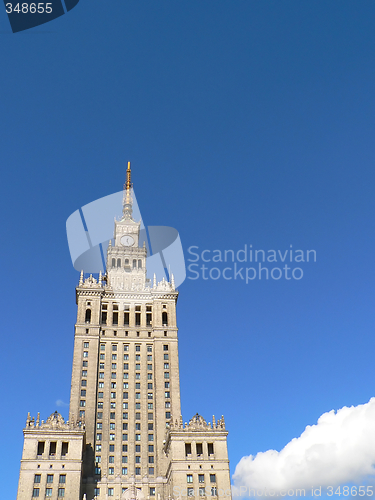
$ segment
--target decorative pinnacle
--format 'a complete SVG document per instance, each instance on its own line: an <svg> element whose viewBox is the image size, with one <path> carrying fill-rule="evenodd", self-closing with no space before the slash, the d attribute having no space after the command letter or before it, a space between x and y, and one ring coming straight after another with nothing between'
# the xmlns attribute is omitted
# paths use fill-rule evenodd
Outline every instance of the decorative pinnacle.
<svg viewBox="0 0 375 500"><path fill-rule="evenodd" d="M128 162L128 167L126 173L126 181L124 185L123 204L123 213L126 218L131 218L132 216L132 199L131 192L132 188L131 177L131 171L130 162Z"/></svg>

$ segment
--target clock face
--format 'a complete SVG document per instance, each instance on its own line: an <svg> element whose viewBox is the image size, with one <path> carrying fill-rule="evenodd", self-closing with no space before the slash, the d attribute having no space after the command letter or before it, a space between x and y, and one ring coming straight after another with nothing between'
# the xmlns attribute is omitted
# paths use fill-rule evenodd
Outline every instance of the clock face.
<svg viewBox="0 0 375 500"><path fill-rule="evenodd" d="M134 245L135 241L132 236L127 235L123 235L125 236L122 236L120 241L123 246L130 246Z"/></svg>

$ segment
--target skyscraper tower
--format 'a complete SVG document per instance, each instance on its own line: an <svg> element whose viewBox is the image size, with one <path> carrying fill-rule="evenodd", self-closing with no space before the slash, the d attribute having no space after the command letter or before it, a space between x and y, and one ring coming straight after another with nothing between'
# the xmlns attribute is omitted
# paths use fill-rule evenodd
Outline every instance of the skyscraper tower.
<svg viewBox="0 0 375 500"><path fill-rule="evenodd" d="M30 500L37 497L74 500L90 500L147 498L160 500L193 496L230 499L230 481L224 418L208 423L198 414L185 424L181 417L176 306L178 293L175 289L173 275L167 280L147 279L146 270L147 249L144 243L140 248L140 222L133 220L131 171L129 162L124 188L122 217L115 221L114 236L107 249L106 275L85 277L82 271L76 293L77 307L69 418L67 424L56 411L45 423L28 417L24 434L25 438L17 500Z"/></svg>

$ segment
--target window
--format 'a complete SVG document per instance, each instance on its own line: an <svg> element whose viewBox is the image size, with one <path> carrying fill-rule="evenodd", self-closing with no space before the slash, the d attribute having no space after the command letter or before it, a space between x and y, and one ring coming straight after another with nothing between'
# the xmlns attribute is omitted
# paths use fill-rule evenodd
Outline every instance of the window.
<svg viewBox="0 0 375 500"><path fill-rule="evenodd" d="M129 368L129 367L128 363L124 363L123 368L124 370L128 370Z"/></svg>
<svg viewBox="0 0 375 500"><path fill-rule="evenodd" d="M141 435L140 434L136 434L135 436L135 440L137 441L141 441Z"/></svg>
<svg viewBox="0 0 375 500"><path fill-rule="evenodd" d="M124 351L129 351L129 345L128 344L124 344Z"/></svg>
<svg viewBox="0 0 375 500"><path fill-rule="evenodd" d="M165 381L164 386L166 389L170 387L170 382L166 382Z"/></svg>
<svg viewBox="0 0 375 500"><path fill-rule="evenodd" d="M52 488L46 488L46 495L44 496L48 497L52 497Z"/></svg>
<svg viewBox="0 0 375 500"><path fill-rule="evenodd" d="M115 412L110 412L110 419L115 419Z"/></svg>
<svg viewBox="0 0 375 500"><path fill-rule="evenodd" d="M128 414L129 413L125 412L123 414L123 419L128 419Z"/></svg>
<svg viewBox="0 0 375 500"><path fill-rule="evenodd" d="M63 488L58 488L58 497L61 498L65 497L65 489Z"/></svg>
<svg viewBox="0 0 375 500"><path fill-rule="evenodd" d="M212 487L211 490L211 496L217 496L217 489L216 487Z"/></svg>
<svg viewBox="0 0 375 500"><path fill-rule="evenodd" d="M210 474L210 482L212 483L216 483L216 474Z"/></svg>
<svg viewBox="0 0 375 500"><path fill-rule="evenodd" d="M165 408L170 408L171 407L171 403L169 402L165 402Z"/></svg>
<svg viewBox="0 0 375 500"><path fill-rule="evenodd" d="M151 326L152 324L152 313L150 312L146 312L146 324L147 326Z"/></svg>
<svg viewBox="0 0 375 500"><path fill-rule="evenodd" d="M83 348L84 347L85 348L89 348L89 342L84 342Z"/></svg>
<svg viewBox="0 0 375 500"><path fill-rule="evenodd" d="M101 320L101 324L106 324L107 322L107 311L108 305L106 304L102 304Z"/></svg>
<svg viewBox="0 0 375 500"><path fill-rule="evenodd" d="M208 454L209 456L214 454L214 444L212 443L208 443Z"/></svg>
<svg viewBox="0 0 375 500"><path fill-rule="evenodd" d="M168 326L168 316L167 312L164 311L162 314L162 322L163 326Z"/></svg>
<svg viewBox="0 0 375 500"><path fill-rule="evenodd" d="M171 417L171 412L166 412L165 415L166 419L170 419Z"/></svg>
<svg viewBox="0 0 375 500"><path fill-rule="evenodd" d="M100 372L99 375L99 379L104 379L104 372Z"/></svg>
<svg viewBox="0 0 375 500"><path fill-rule="evenodd" d="M153 399L153 393L148 393L148 399Z"/></svg>
<svg viewBox="0 0 375 500"><path fill-rule="evenodd" d="M82 380L81 382L81 386L86 387L87 385L87 380Z"/></svg>
<svg viewBox="0 0 375 500"><path fill-rule="evenodd" d="M152 380L152 373L148 373L147 376L147 378L148 380ZM149 364L148 366L150 366Z"/></svg>
<svg viewBox="0 0 375 500"><path fill-rule="evenodd" d="M141 430L141 424L140 423L136 423L135 425L135 429L137 430Z"/></svg>
<svg viewBox="0 0 375 500"><path fill-rule="evenodd" d="M123 423L123 430L128 430L128 423Z"/></svg>
<svg viewBox="0 0 375 500"><path fill-rule="evenodd" d="M141 446L140 445L136 445L135 447L136 449L136 453L140 453L141 451Z"/></svg>
<svg viewBox="0 0 375 500"><path fill-rule="evenodd" d="M101 430L102 428L102 423L101 422L97 422L97 429Z"/></svg>
<svg viewBox="0 0 375 500"><path fill-rule="evenodd" d="M128 409L128 403L126 402L124 403L123 404L123 409ZM127 419L127 416L126 417Z"/></svg>
<svg viewBox="0 0 375 500"><path fill-rule="evenodd" d="M113 307L112 324L114 325L118 325L118 305L114 304Z"/></svg>
<svg viewBox="0 0 375 500"><path fill-rule="evenodd" d="M125 452L129 451L128 450L128 445L123 445L122 447L122 451Z"/></svg>
<svg viewBox="0 0 375 500"><path fill-rule="evenodd" d="M96 446L96 450L97 452L101 452L101 444L97 444Z"/></svg>
<svg viewBox="0 0 375 500"><path fill-rule="evenodd" d="M142 260L140 259L138 259L138 269L142 269Z"/></svg>
<svg viewBox="0 0 375 500"><path fill-rule="evenodd" d="M90 323L91 321L91 309L87 308L89 309L86 309L85 318L85 323Z"/></svg>
<svg viewBox="0 0 375 500"><path fill-rule="evenodd" d="M110 423L110 430L115 430L115 423Z"/></svg>
<svg viewBox="0 0 375 500"><path fill-rule="evenodd" d="M135 315L135 324L136 326L140 326L141 324L141 313L136 312Z"/></svg>
<svg viewBox="0 0 375 500"><path fill-rule="evenodd" d="M153 409L153 403L148 403L148 409Z"/></svg>
<svg viewBox="0 0 375 500"><path fill-rule="evenodd" d="M100 433L99 432L96 436L96 440L99 441L103 440L102 439L102 434Z"/></svg>
<svg viewBox="0 0 375 500"><path fill-rule="evenodd" d="M83 354L83 356L84 358L88 358L88 351L84 351Z"/></svg>
<svg viewBox="0 0 375 500"><path fill-rule="evenodd" d="M147 365L147 370L152 370L152 365L150 364Z"/></svg>
<svg viewBox="0 0 375 500"><path fill-rule="evenodd" d="M148 430L153 430L153 423L148 423ZM148 414L148 418L151 419L153 418L153 414Z"/></svg>
<svg viewBox="0 0 375 500"><path fill-rule="evenodd" d="M116 372L112 372L111 375L111 379L116 379Z"/></svg>
<svg viewBox="0 0 375 500"><path fill-rule="evenodd" d="M203 450L202 443L196 443L196 452L198 456L203 454Z"/></svg>
<svg viewBox="0 0 375 500"><path fill-rule="evenodd" d="M140 412L137 412L135 415L135 419L138 420L142 419L141 418L141 416Z"/></svg>
<svg viewBox="0 0 375 500"><path fill-rule="evenodd" d="M96 464L97 463L101 463L101 456L96 456L95 459Z"/></svg>
<svg viewBox="0 0 375 500"><path fill-rule="evenodd" d="M52 456L56 455L57 442L50 442L50 444L49 455ZM53 478L53 475L52 476Z"/></svg>
<svg viewBox="0 0 375 500"><path fill-rule="evenodd" d="M141 368L140 369L140 364L136 364L135 367L136 370L140 370Z"/></svg>
<svg viewBox="0 0 375 500"><path fill-rule="evenodd" d="M123 382L123 389L128 389L129 385L126 381L124 384Z"/></svg>
<svg viewBox="0 0 375 500"><path fill-rule="evenodd" d="M114 452L114 445L112 444L110 445L109 446L109 450L110 452Z"/></svg>
<svg viewBox="0 0 375 500"><path fill-rule="evenodd" d="M154 456L149 456L148 459L149 464L150 463L154 463Z"/></svg>
<svg viewBox="0 0 375 500"><path fill-rule="evenodd" d="M122 440L125 441L129 440L128 439L128 434L123 434L122 436Z"/></svg>
<svg viewBox="0 0 375 500"><path fill-rule="evenodd" d="M95 467L95 473L96 475L100 475L101 471L100 467Z"/></svg>
<svg viewBox="0 0 375 500"><path fill-rule="evenodd" d="M136 399L140 399L141 395L140 393L136 393L135 396Z"/></svg>
<svg viewBox="0 0 375 500"><path fill-rule="evenodd" d="M100 363L99 366L100 369L104 370L105 366L104 363Z"/></svg>
<svg viewBox="0 0 375 500"><path fill-rule="evenodd" d="M116 407L116 403L115 402L111 402L110 405L110 407L111 409L115 409Z"/></svg>
<svg viewBox="0 0 375 500"><path fill-rule="evenodd" d="M101 399L103 398L103 392L98 392L98 398Z"/></svg>
<svg viewBox="0 0 375 500"><path fill-rule="evenodd" d="M111 392L111 398L114 399L116 398L116 392Z"/></svg>
<svg viewBox="0 0 375 500"><path fill-rule="evenodd" d="M136 345L135 348L136 352L140 352L140 348L141 346L140 345Z"/></svg>
<svg viewBox="0 0 375 500"><path fill-rule="evenodd" d="M124 360L129 360L129 355L128 354L124 354Z"/></svg>
<svg viewBox="0 0 375 500"><path fill-rule="evenodd" d="M128 457L126 456L122 456L122 463L127 463L128 461Z"/></svg>
<svg viewBox="0 0 375 500"><path fill-rule="evenodd" d="M200 483L204 483L204 474L199 474L198 477L198 482Z"/></svg>
<svg viewBox="0 0 375 500"><path fill-rule="evenodd" d="M114 496L114 488L108 488L108 496Z"/></svg>
<svg viewBox="0 0 375 500"><path fill-rule="evenodd" d="M81 390L81 397L85 397L86 395L86 390Z"/></svg>
<svg viewBox="0 0 375 500"><path fill-rule="evenodd" d="M136 380L139 380L140 378L140 373L136 373L136 377L135 375Z"/></svg>
<svg viewBox="0 0 375 500"><path fill-rule="evenodd" d="M94 488L94 496L100 496L100 488Z"/></svg>
<svg viewBox="0 0 375 500"><path fill-rule="evenodd" d="M148 445L148 451L152 453L154 452L154 445Z"/></svg>
<svg viewBox="0 0 375 500"><path fill-rule="evenodd" d="M164 375L164 377L165 379L169 379L169 372L165 372Z"/></svg>
<svg viewBox="0 0 375 500"><path fill-rule="evenodd" d="M141 463L141 457L140 456L136 456L135 459L135 463Z"/></svg>
<svg viewBox="0 0 375 500"><path fill-rule="evenodd" d="M188 488L187 489L187 496L189 497L193 497L194 495L194 488L190 487Z"/></svg>
<svg viewBox="0 0 375 500"><path fill-rule="evenodd" d="M105 351L105 344L101 344L100 347L100 349L101 351Z"/></svg>
<svg viewBox="0 0 375 500"><path fill-rule="evenodd" d="M136 467L135 469L135 473L136 475L140 475L141 473L141 468L140 467Z"/></svg>
<svg viewBox="0 0 375 500"><path fill-rule="evenodd" d="M35 474L34 477L34 483L36 484L41 482L41 475L39 474Z"/></svg>
<svg viewBox="0 0 375 500"><path fill-rule="evenodd" d="M117 351L117 344L112 344L112 351Z"/></svg>
<svg viewBox="0 0 375 500"><path fill-rule="evenodd" d="M164 369L169 369L169 363L164 363Z"/></svg>
<svg viewBox="0 0 375 500"><path fill-rule="evenodd" d="M169 358L169 354L164 354L164 360L168 360Z"/></svg>
<svg viewBox="0 0 375 500"><path fill-rule="evenodd" d="M153 388L153 384L152 383L148 383L148 389L152 390Z"/></svg>
<svg viewBox="0 0 375 500"><path fill-rule="evenodd" d="M203 487L199 487L199 495L200 497L204 497L205 495L205 488Z"/></svg>
<svg viewBox="0 0 375 500"><path fill-rule="evenodd" d="M116 259L114 258L112 258L111 264L112 262L112 267L116 267Z"/></svg>
<svg viewBox="0 0 375 500"><path fill-rule="evenodd" d="M103 409L103 402L98 402L98 409Z"/></svg>
<svg viewBox="0 0 375 500"><path fill-rule="evenodd" d="M45 443L44 441L42 442L38 442L37 455L42 455L44 452L45 447Z"/></svg>
<svg viewBox="0 0 375 500"><path fill-rule="evenodd" d="M150 442L154 441L154 435L153 434L149 434L148 437L148 441L152 441Z"/></svg>
<svg viewBox="0 0 375 500"><path fill-rule="evenodd" d="M170 398L170 392L168 391L166 392L165 393L165 398Z"/></svg>
<svg viewBox="0 0 375 500"><path fill-rule="evenodd" d="M115 439L115 434L111 433L110 436L110 441L114 441Z"/></svg>
<svg viewBox="0 0 375 500"><path fill-rule="evenodd" d="M154 473L154 468L153 467L149 467L148 472L149 470L149 475L153 475Z"/></svg>
<svg viewBox="0 0 375 500"><path fill-rule="evenodd" d="M38 489L40 488L34 488L33 491L32 497L34 498L39 497L40 490Z"/></svg>
<svg viewBox="0 0 375 500"><path fill-rule="evenodd" d="M163 345L163 349L164 351L168 351L169 349L168 350L168 345Z"/></svg>
<svg viewBox="0 0 375 500"><path fill-rule="evenodd" d="M148 420L153 420L153 413L148 413ZM149 426L152 425L154 424L148 424ZM152 429L152 428L150 429L150 426L149 428L151 431Z"/></svg>
<svg viewBox="0 0 375 500"><path fill-rule="evenodd" d="M105 360L105 353L100 353L100 360Z"/></svg>
<svg viewBox="0 0 375 500"><path fill-rule="evenodd" d="M85 415L85 411L83 410L82 410L79 412L79 416L82 417L86 416Z"/></svg>
<svg viewBox="0 0 375 500"><path fill-rule="evenodd" d="M155 496L155 487L150 487L149 491L149 495L151 496Z"/></svg>
<svg viewBox="0 0 375 500"><path fill-rule="evenodd" d="M109 475L114 475L114 467L109 467L108 471L109 473Z"/></svg>
<svg viewBox="0 0 375 500"><path fill-rule="evenodd" d="M123 399L128 399L128 392L124 392L123 395Z"/></svg>
<svg viewBox="0 0 375 500"><path fill-rule="evenodd" d="M122 470L122 474L125 475L128 473L127 467L123 467Z"/></svg>
<svg viewBox="0 0 375 500"><path fill-rule="evenodd" d="M187 456L191 455L191 443L185 443L185 456Z"/></svg>

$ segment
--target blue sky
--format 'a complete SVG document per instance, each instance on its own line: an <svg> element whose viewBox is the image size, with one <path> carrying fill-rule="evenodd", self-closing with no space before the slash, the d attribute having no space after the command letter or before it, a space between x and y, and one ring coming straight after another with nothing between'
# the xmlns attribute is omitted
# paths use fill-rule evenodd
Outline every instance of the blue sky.
<svg viewBox="0 0 375 500"><path fill-rule="evenodd" d="M327 411L368 402L375 395L373 354L374 348L374 164L375 4L371 1L223 1L112 0L82 0L69 14L41 27L12 35L5 12L0 10L0 91L2 185L3 339L2 379L3 383L1 472L7 480L2 489L4 498L15 498L23 440L22 431L28 410L45 418L56 409L56 400L69 401L75 313L75 290L79 276L71 265L64 224L71 213L87 203L122 189L128 159L132 162L134 187L145 224L173 226L179 231L186 259L190 245L209 250L241 249L246 244L258 249L316 249L317 262L304 263L302 280L186 280L179 289L178 312L182 409L185 421L198 411L207 419L224 414L229 432L228 446L232 474L241 457L273 449L279 451ZM67 407L57 408L67 417Z"/></svg>

